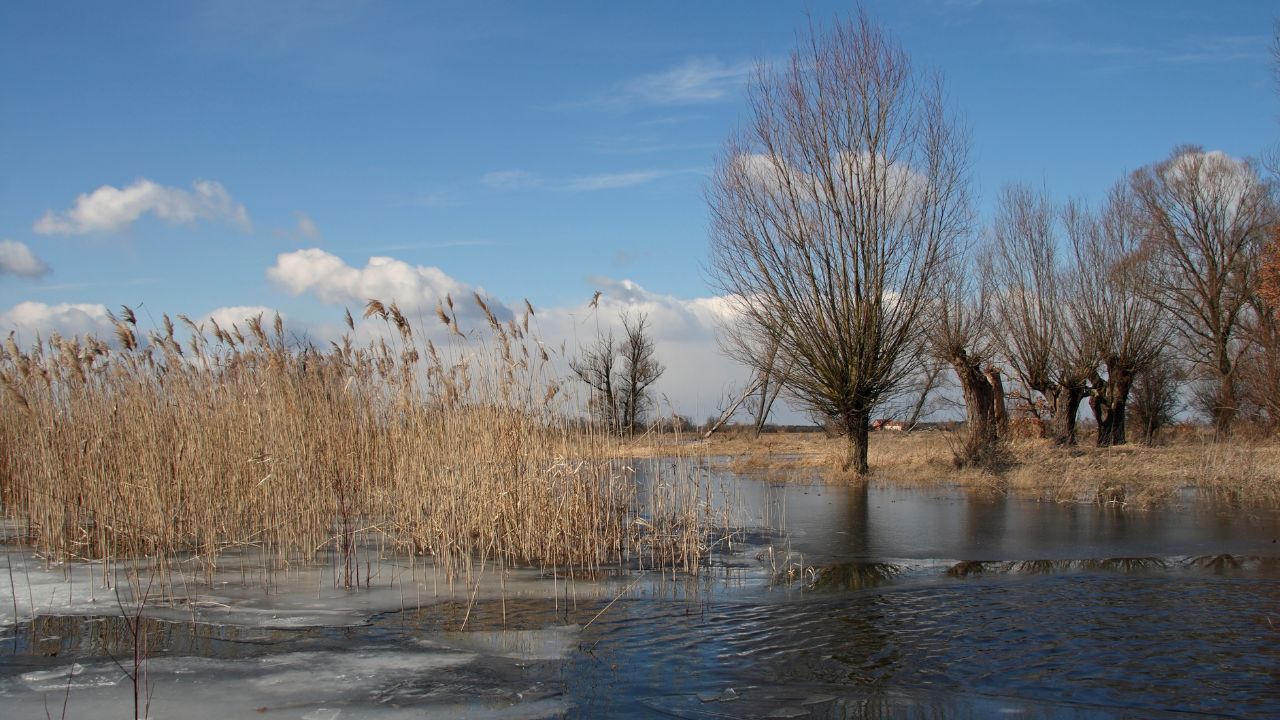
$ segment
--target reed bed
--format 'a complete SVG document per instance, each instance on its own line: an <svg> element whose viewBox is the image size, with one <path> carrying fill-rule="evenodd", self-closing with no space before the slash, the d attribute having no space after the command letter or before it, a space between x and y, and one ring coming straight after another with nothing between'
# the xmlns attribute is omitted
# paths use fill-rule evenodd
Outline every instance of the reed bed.
<svg viewBox="0 0 1280 720"><path fill-rule="evenodd" d="M24 539L52 560L194 559L210 577L227 549L246 550L272 569L334 556L341 585L368 583L374 549L430 555L451 580L483 564L599 569L626 560L695 571L706 548L707 502L696 475L671 473L659 492L640 493L634 473L606 452L607 439L577 419L577 403L561 384L554 355L537 338L533 307L504 323L476 296L488 327L463 333L451 300L436 310L451 339L441 344L422 338L396 305L370 301L361 324L347 314L348 335L325 348L290 344L279 317L269 329L260 316L233 327L163 317L160 328L144 334L128 307L115 322L115 339L51 337L23 350L11 335L0 355L0 492L5 516L23 528Z"/></svg>

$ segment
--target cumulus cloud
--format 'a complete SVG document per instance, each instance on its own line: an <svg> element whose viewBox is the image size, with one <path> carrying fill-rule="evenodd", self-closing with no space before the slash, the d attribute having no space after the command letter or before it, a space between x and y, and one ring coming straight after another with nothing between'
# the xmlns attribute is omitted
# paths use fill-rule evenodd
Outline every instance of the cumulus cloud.
<svg viewBox="0 0 1280 720"><path fill-rule="evenodd" d="M327 303L361 306L370 299L398 303L406 313L428 314L449 295L458 301L459 315L474 316L472 293L485 294L483 290L454 279L437 267L414 265L389 257L371 257L363 268L353 267L337 256L317 248L311 248L281 254L266 274L270 280L295 295L310 294ZM495 301L490 303L491 308L503 321L513 316L510 310Z"/></svg>
<svg viewBox="0 0 1280 720"><path fill-rule="evenodd" d="M28 246L20 242L6 239L0 241L0 275L8 274L33 278L42 276L49 271L49 267L32 252Z"/></svg>
<svg viewBox="0 0 1280 720"><path fill-rule="evenodd" d="M141 179L124 189L105 185L89 193L78 196L73 207L61 212L47 211L32 227L39 234L75 235L118 232L129 228L144 215L150 213L172 224L191 224L198 220L225 222L246 231L251 230L251 223L244 205L235 202L219 182L197 179L190 190L160 185L146 179Z"/></svg>
<svg viewBox="0 0 1280 720"><path fill-rule="evenodd" d="M113 331L106 306L99 304L73 304L67 303L52 305L40 302L28 301L19 303L0 315L0 327L7 331L16 331L23 341L32 342L37 334L46 337L53 331L66 336L92 334L106 338Z"/></svg>
<svg viewBox="0 0 1280 720"><path fill-rule="evenodd" d="M1220 210L1224 221L1228 226L1236 224L1242 207L1249 207L1266 190L1256 171L1247 161L1236 158L1217 150L1205 152L1192 149L1181 153L1165 164L1162 171L1165 181L1175 188L1180 195L1193 197L1198 204Z"/></svg>

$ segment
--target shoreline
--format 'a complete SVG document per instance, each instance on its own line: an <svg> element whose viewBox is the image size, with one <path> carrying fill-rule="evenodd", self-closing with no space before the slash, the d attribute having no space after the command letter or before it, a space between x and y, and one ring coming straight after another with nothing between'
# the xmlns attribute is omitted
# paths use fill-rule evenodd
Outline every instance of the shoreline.
<svg viewBox="0 0 1280 720"><path fill-rule="evenodd" d="M1217 442L1205 436L1180 437L1158 446L1130 444L1099 448L1088 439L1076 446L1060 447L1042 439L1015 439L1004 444L1004 459L998 468L955 467L953 448L959 448L962 436L956 431L931 429L912 432L880 431L871 433L869 455L871 471L865 478L839 470L845 440L814 432L765 432L758 438L734 430L703 440L695 433L649 435L613 442L608 451L616 458L651 459L679 454L696 454L723 468L739 474L833 483L865 482L902 487L953 486L978 491L1020 495L1053 502L1091 502L1119 504L1140 509L1169 503L1189 488L1237 507L1280 508L1280 440L1238 438Z"/></svg>

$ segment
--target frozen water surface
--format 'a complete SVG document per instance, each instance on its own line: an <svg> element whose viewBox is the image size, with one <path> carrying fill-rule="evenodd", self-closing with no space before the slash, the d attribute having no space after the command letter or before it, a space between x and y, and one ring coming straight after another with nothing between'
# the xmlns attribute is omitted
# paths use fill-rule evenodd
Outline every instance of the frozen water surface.
<svg viewBox="0 0 1280 720"><path fill-rule="evenodd" d="M333 563L263 574L252 555L224 557L212 580L178 572L149 585L123 568L89 564L49 567L20 547L10 546L0 562L0 716L73 718L130 717L136 691L154 718L681 717L685 718L1146 717L1274 717L1280 715L1280 521L1275 513L1218 508L1189 499L1180 507L1142 512L928 492L743 482L739 490L746 518L731 543L719 544L710 569L698 578L625 570L566 578L562 570L480 568L451 586L426 563L396 556L370 557L368 587L336 588Z"/></svg>

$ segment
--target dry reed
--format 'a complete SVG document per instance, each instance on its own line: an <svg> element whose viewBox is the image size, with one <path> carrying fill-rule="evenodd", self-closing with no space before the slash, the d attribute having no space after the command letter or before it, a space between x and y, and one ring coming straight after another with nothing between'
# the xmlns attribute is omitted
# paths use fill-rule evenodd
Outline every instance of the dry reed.
<svg viewBox="0 0 1280 720"><path fill-rule="evenodd" d="M460 329L452 299L436 310L452 334L445 347L422 339L397 305L370 301L364 315L382 335L363 343L353 340L357 322L347 313L348 336L324 349L290 346L279 318L267 329L261 316L230 327L181 318L181 333L166 315L159 330L144 335L128 307L115 322L115 342L54 336L23 350L10 335L0 358L0 490L5 516L22 524L27 541L52 560L194 557L211 576L225 550L251 548L271 569L315 560L322 553L334 553L341 585L367 583L375 549L429 554L451 579L488 560L505 567L527 564L596 569L624 560L696 570L706 546L706 502L696 476L669 476L660 490L642 496L632 472L605 452L606 439L575 420L572 393L563 392L552 356L530 331L531 305L522 318L503 322L477 297L489 329L468 334Z"/></svg>

